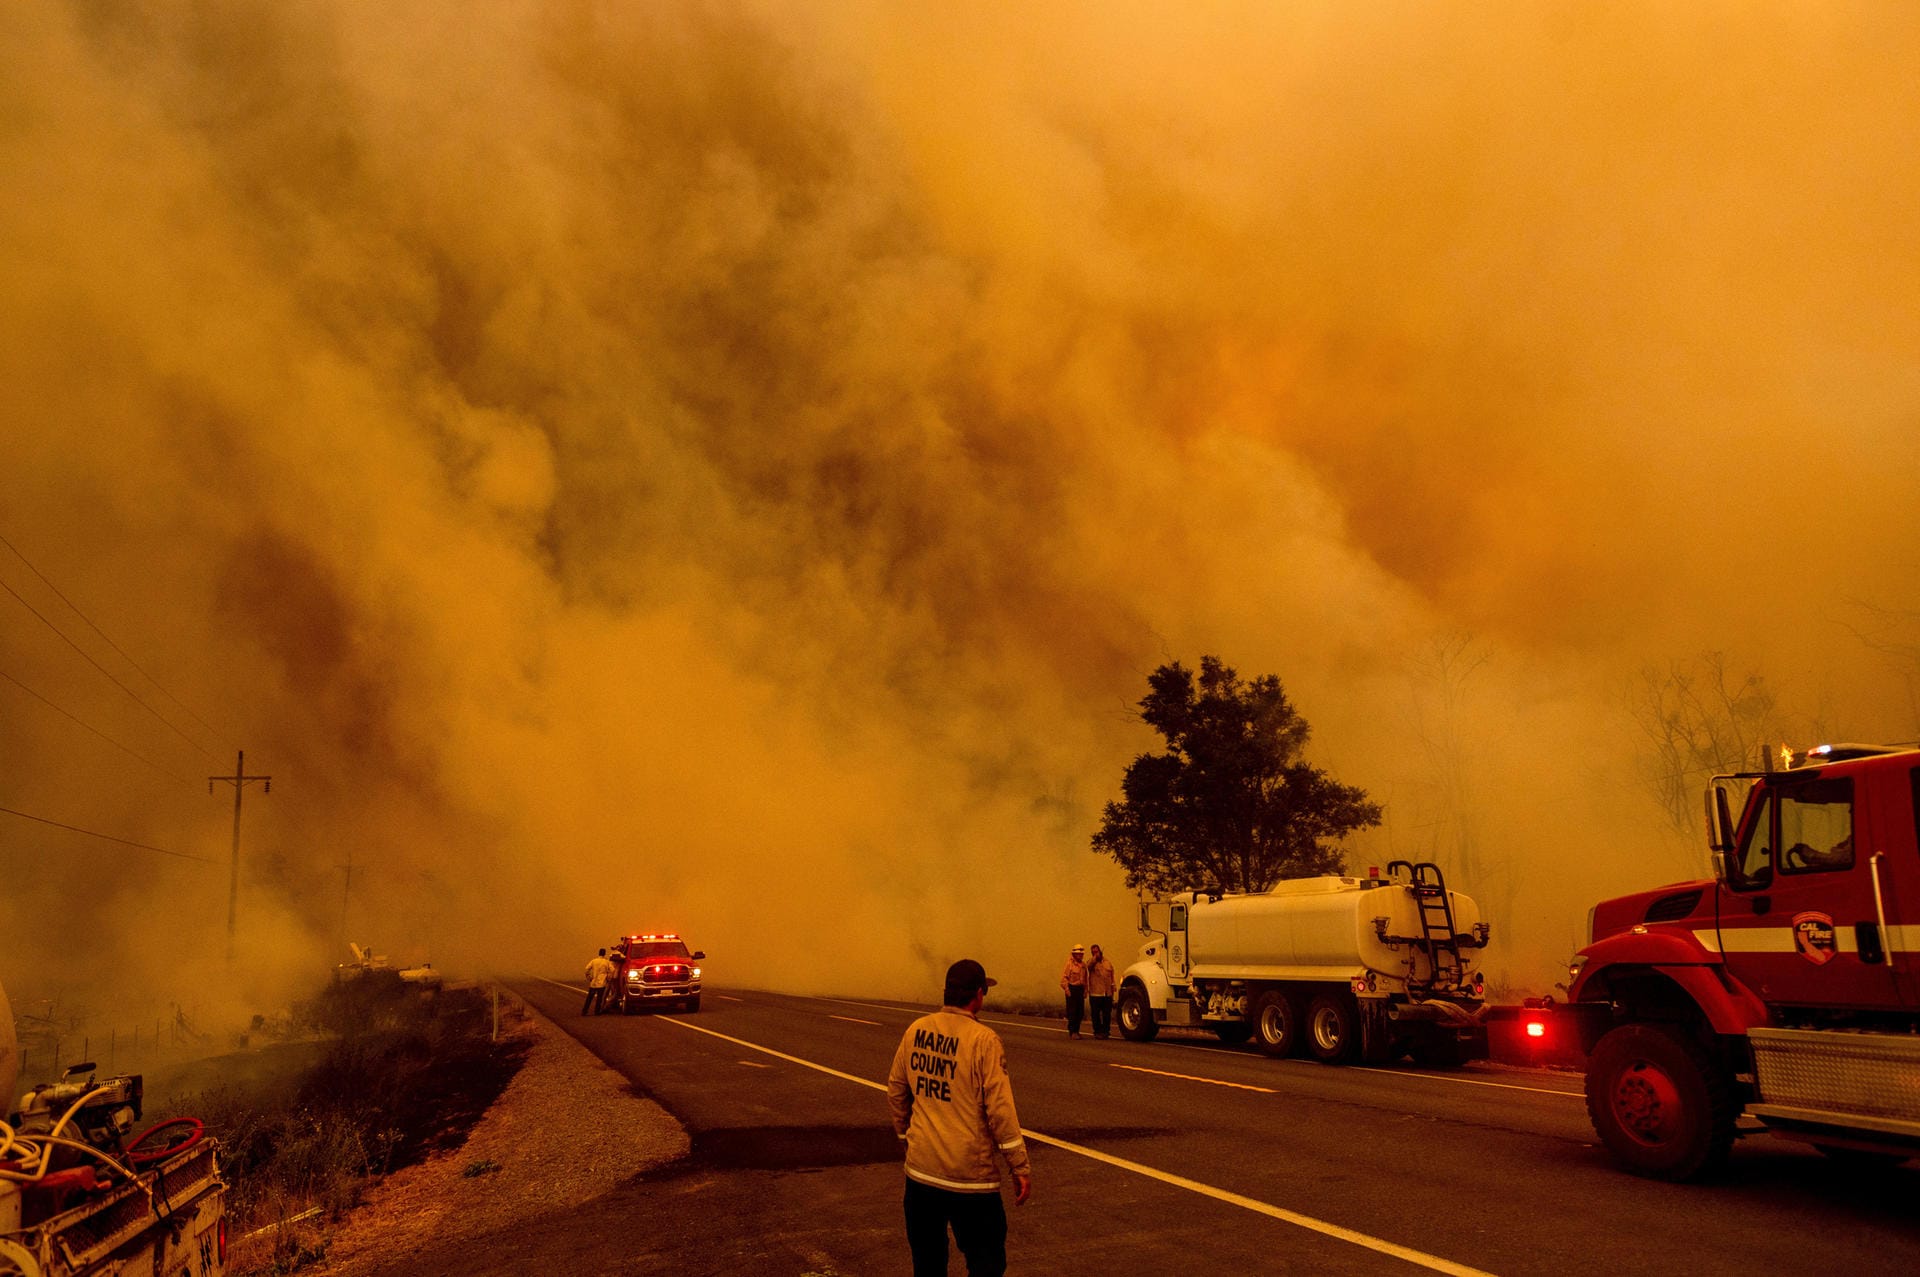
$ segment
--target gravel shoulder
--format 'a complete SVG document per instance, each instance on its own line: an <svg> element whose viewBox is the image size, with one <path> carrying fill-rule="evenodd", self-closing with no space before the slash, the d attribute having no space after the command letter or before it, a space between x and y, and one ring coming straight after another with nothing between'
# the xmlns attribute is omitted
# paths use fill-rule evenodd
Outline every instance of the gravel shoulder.
<svg viewBox="0 0 1920 1277"><path fill-rule="evenodd" d="M361 1204L336 1225L324 1226L326 1258L301 1270L330 1277L365 1277L414 1271L417 1257L581 1207L645 1173L686 1157L691 1145L684 1128L655 1103L635 1094L629 1083L543 1015L516 1000L510 1017L503 997L503 1025L528 1038L526 1062L459 1148L392 1174L370 1188Z"/></svg>

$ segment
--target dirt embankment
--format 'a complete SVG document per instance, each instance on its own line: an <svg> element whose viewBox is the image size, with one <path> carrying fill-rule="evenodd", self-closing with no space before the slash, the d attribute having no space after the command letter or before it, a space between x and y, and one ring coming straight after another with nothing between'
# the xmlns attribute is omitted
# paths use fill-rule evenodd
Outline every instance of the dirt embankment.
<svg viewBox="0 0 1920 1277"><path fill-rule="evenodd" d="M282 1226L303 1232L291 1237L270 1231L240 1240L233 1255L235 1274L270 1272L278 1254L323 1255L298 1270L328 1277L371 1277L408 1272L410 1257L585 1204L640 1174L686 1155L690 1144L682 1127L655 1104L634 1094L626 1081L545 1018L503 998L503 1031L522 1037L527 1045L523 1065L462 1143L388 1175L367 1189L360 1205L333 1222L321 1217Z"/></svg>

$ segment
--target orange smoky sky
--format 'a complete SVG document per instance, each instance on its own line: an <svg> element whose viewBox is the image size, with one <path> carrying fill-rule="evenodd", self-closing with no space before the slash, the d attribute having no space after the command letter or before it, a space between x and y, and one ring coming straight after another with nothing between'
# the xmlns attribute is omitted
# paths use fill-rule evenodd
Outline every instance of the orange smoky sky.
<svg viewBox="0 0 1920 1277"><path fill-rule="evenodd" d="M176 983L220 972L233 789L204 784L242 749L274 790L246 794L241 999L343 953L345 936L464 970L570 970L619 931L679 927L710 953L717 982L920 996L965 952L1018 993L1045 994L1069 942L1133 949L1130 897L1087 841L1129 758L1155 743L1131 712L1155 664L1214 652L1246 674L1278 673L1316 730L1309 756L1387 805L1352 863L1437 856L1492 915L1497 975L1543 991L1595 897L1703 871L1641 784L1623 691L1642 668L1724 650L1837 737L1911 738L1920 407L1919 24L1895 5L1088 4L956 9L904 4L200 3L6 5L0 29L0 531L152 678L132 674L11 554L0 576L153 703L135 705L11 597L0 597L0 668L157 767L0 684L1 805L207 859L185 862L18 821L0 826L11 984L91 967Z"/></svg>

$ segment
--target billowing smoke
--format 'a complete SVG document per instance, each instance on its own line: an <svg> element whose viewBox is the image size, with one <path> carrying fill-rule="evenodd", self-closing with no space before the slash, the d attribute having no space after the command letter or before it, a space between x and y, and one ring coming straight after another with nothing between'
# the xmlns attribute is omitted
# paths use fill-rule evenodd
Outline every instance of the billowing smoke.
<svg viewBox="0 0 1920 1277"><path fill-rule="evenodd" d="M1911 737L1919 330L1916 29L1892 11L1661 5L1478 13L1455 7L1061 5L1012 13L885 5L527 3L12 5L0 17L0 531L153 677L144 682L7 554L0 575L153 704L138 706L11 598L0 597L0 669L160 765L136 760L6 683L0 805L203 858L182 861L3 816L9 982L207 985L223 970L227 854L236 748L275 786L245 792L240 1000L343 954L345 937L468 970L572 967L620 930L684 928L723 982L930 996L948 959L969 952L1016 991L1044 992L1071 940L1131 950L1129 897L1086 841L1128 758L1155 743L1130 712L1154 664L1215 652L1246 674L1278 673L1317 732L1309 757L1387 804L1353 862L1438 857L1494 918L1496 974L1543 991L1596 896L1701 871L1648 792L1627 691L1644 668L1725 650L1838 737Z"/></svg>

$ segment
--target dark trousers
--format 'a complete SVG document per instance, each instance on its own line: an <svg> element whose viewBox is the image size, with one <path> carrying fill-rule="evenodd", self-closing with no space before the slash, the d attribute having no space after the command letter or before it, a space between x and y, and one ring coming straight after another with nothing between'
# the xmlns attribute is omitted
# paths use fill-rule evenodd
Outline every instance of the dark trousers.
<svg viewBox="0 0 1920 1277"><path fill-rule="evenodd" d="M604 1010L604 1003L607 990L604 986L599 988L590 988L587 992L581 1015L586 1015Z"/></svg>
<svg viewBox="0 0 1920 1277"><path fill-rule="evenodd" d="M948 1227L966 1262L968 1277L1000 1277L1006 1270L1005 1242L1007 1229L1004 1207L999 1192L958 1192L931 1187L909 1178L906 1182L904 1206L907 1234L912 1256L914 1277L944 1277L948 1270Z"/></svg>
<svg viewBox="0 0 1920 1277"><path fill-rule="evenodd" d="M1089 999L1091 1014L1092 1029L1096 1037L1105 1038L1109 1036L1113 998L1109 995L1090 995Z"/></svg>
<svg viewBox="0 0 1920 1277"><path fill-rule="evenodd" d="M1069 1033L1075 1035L1079 1033L1083 1017L1084 1003L1084 986L1068 986L1065 992L1065 1009Z"/></svg>

